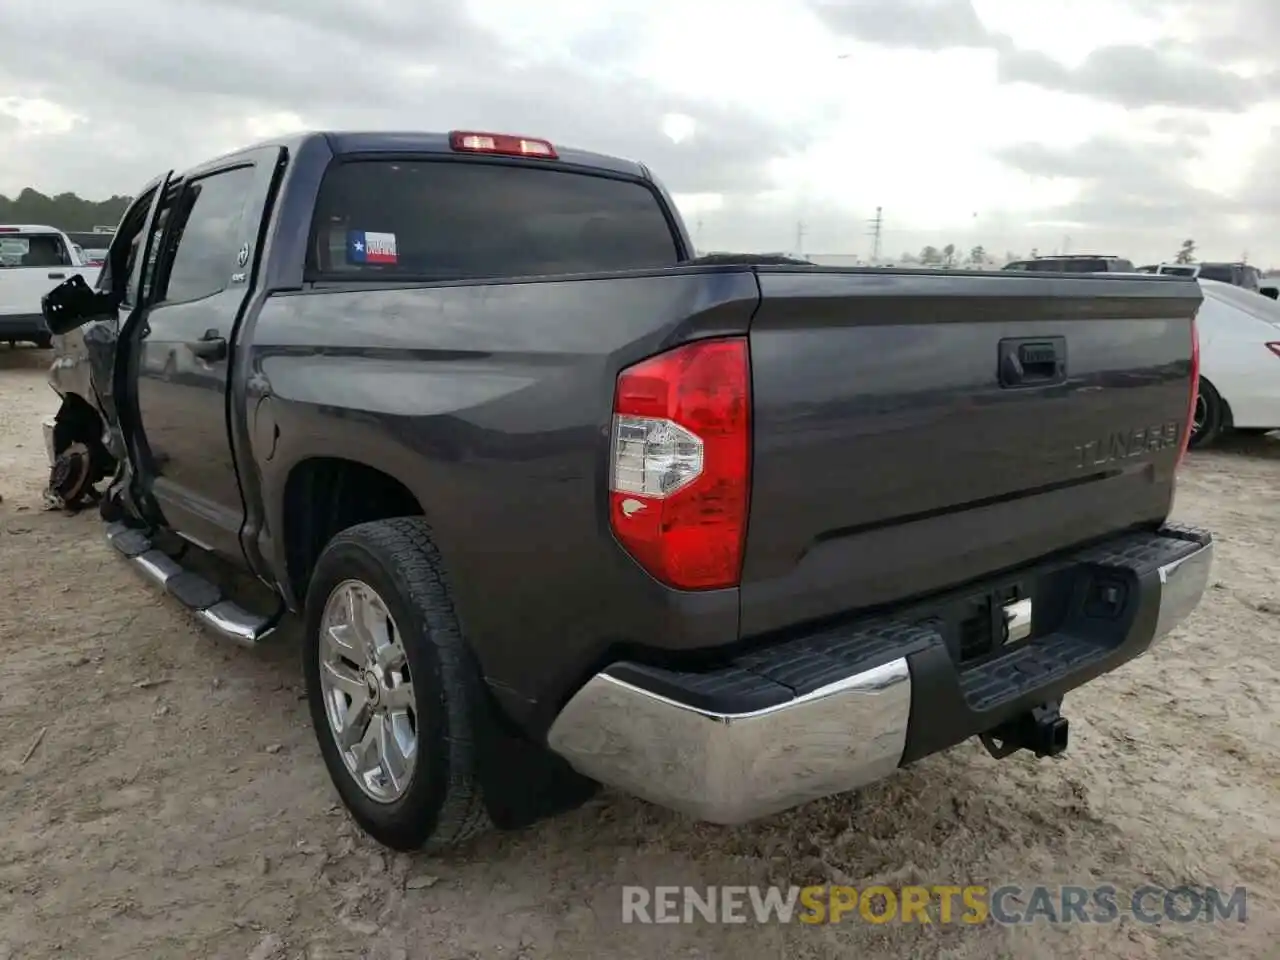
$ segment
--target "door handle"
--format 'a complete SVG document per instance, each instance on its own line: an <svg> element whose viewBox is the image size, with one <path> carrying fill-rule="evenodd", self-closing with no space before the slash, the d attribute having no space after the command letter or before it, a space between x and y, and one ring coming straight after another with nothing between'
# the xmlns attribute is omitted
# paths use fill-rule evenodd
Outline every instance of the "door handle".
<svg viewBox="0 0 1280 960"><path fill-rule="evenodd" d="M64 272L51 272L47 275L49 279L65 279L66 275Z"/></svg>
<svg viewBox="0 0 1280 960"><path fill-rule="evenodd" d="M217 330L210 329L198 340L187 344L193 353L198 359L214 362L224 359L227 355L227 343Z"/></svg>

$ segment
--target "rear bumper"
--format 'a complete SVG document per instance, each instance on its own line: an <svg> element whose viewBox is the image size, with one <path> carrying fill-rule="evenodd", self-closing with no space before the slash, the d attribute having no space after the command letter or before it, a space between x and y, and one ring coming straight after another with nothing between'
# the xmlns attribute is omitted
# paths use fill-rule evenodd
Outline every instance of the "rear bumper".
<svg viewBox="0 0 1280 960"><path fill-rule="evenodd" d="M959 668L941 626L905 610L902 616L833 628L741 655L711 671L681 672L627 662L615 663L591 678L567 703L548 732L548 745L582 774L661 805L714 823L741 823L881 779L900 766L983 733L1134 658L1184 620L1197 607L1208 581L1214 545L1208 533L1168 526L1155 533L1130 533L1040 566L1034 574L1045 592L1043 623L1033 622L1033 638L970 667ZM1123 607L1100 617L1090 598L1097 585L1122 589Z"/></svg>
<svg viewBox="0 0 1280 960"><path fill-rule="evenodd" d="M43 316L38 314L6 315L0 315L0 340L16 339L21 340L31 340L48 335L49 331Z"/></svg>

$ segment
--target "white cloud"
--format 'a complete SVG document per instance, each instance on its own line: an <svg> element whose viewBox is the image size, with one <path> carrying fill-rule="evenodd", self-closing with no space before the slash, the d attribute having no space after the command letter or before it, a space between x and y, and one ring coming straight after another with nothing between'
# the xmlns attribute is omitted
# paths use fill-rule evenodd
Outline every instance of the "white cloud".
<svg viewBox="0 0 1280 960"><path fill-rule="evenodd" d="M160 169L192 163L226 148L308 126L506 129L643 160L669 184L704 248L793 250L799 227L807 252L867 253L867 220L883 206L886 254L950 243L999 251L1052 250L1069 231L1073 250L1105 247L1145 261L1168 255L1183 235L1196 236L1206 256L1235 257L1243 248L1280 265L1280 245L1262 215L1280 206L1267 158L1280 156L1280 80L1265 52L1280 49L1280 14L1273 0L1222 0L1211 17L1192 0L1072 0L1057 4L1008 0L554 0L370 0L356 8L340 0L131 0L63 0L33 18L22 3L0 4L0 136L6 138L0 192L73 190L91 198L131 190Z"/></svg>

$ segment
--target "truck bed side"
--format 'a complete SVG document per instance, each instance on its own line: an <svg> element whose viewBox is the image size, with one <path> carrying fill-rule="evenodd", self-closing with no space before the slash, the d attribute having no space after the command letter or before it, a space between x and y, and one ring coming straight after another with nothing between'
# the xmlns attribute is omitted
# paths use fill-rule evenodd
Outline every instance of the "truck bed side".
<svg viewBox="0 0 1280 960"><path fill-rule="evenodd" d="M267 531L258 546L278 570L292 569L285 544L299 532L289 527L290 478L323 458L354 460L392 476L414 495L430 523L447 562L468 636L492 681L521 690L514 700L570 684L613 643L628 644L655 637L675 649L721 645L737 637L738 591L683 594L662 588L623 552L608 533L605 465L609 448L613 383L619 368L688 338L744 333L758 302L758 283L749 268L684 268L650 275L381 289L366 287L272 296L242 333L251 384L270 384L270 399L249 398L249 434L267 513Z"/></svg>

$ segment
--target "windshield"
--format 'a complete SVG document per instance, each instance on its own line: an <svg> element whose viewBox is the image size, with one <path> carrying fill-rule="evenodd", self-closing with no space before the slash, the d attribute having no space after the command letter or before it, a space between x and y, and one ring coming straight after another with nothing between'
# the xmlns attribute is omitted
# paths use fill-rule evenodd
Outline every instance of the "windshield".
<svg viewBox="0 0 1280 960"><path fill-rule="evenodd" d="M0 234L0 268L45 267L72 265L71 255L61 237L56 234L42 233L15 233Z"/></svg>

